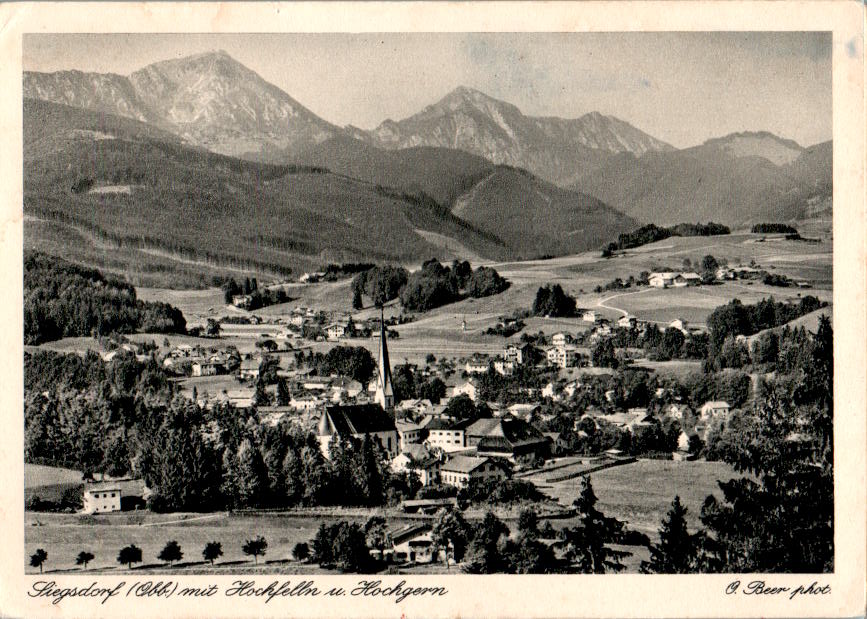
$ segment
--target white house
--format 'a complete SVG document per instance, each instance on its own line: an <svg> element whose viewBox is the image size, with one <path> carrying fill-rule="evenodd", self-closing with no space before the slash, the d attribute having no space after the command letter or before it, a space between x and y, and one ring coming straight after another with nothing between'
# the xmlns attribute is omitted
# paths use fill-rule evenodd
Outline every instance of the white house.
<svg viewBox="0 0 867 619"><path fill-rule="evenodd" d="M672 272L655 272L650 274L648 280L651 287L665 288L673 286L675 277L679 274Z"/></svg>
<svg viewBox="0 0 867 619"><path fill-rule="evenodd" d="M727 419L730 410L730 407L728 403L724 401L708 401L700 408L700 418L704 421L715 419Z"/></svg>
<svg viewBox="0 0 867 619"><path fill-rule="evenodd" d="M627 328L631 328L637 326L637 321L636 317L627 315L622 317L618 320L618 326Z"/></svg>
<svg viewBox="0 0 867 619"><path fill-rule="evenodd" d="M577 366L580 356L577 348L570 345L556 346L547 350L546 354L548 362L563 369Z"/></svg>
<svg viewBox="0 0 867 619"><path fill-rule="evenodd" d="M347 331L347 323L343 322L336 322L331 324L326 327L326 333L329 341L336 341L345 336Z"/></svg>
<svg viewBox="0 0 867 619"><path fill-rule="evenodd" d="M425 426L428 432L427 444L433 447L437 447L447 452L460 451L467 449L466 430L472 423L472 420L463 420L454 422L441 418L435 418Z"/></svg>
<svg viewBox="0 0 867 619"><path fill-rule="evenodd" d="M489 358L481 355L474 355L469 359L468 359L465 365L465 371L469 374L486 373L489 366Z"/></svg>
<svg viewBox="0 0 867 619"><path fill-rule="evenodd" d="M494 368L496 372L502 375L511 375L514 371L515 367L515 363L512 361L503 359L499 359L494 361Z"/></svg>
<svg viewBox="0 0 867 619"><path fill-rule="evenodd" d="M562 332L558 332L552 336L552 342L555 347L561 347L566 345L567 341L567 335Z"/></svg>
<svg viewBox="0 0 867 619"><path fill-rule="evenodd" d="M687 321L680 319L676 319L671 321L667 327L667 328L671 328L679 330L685 334L689 333L687 325Z"/></svg>
<svg viewBox="0 0 867 619"><path fill-rule="evenodd" d="M83 495L83 512L88 514L99 513L112 512L121 510L121 489L119 485L115 485L109 482L109 483L94 484L93 486L85 488Z"/></svg>
<svg viewBox="0 0 867 619"><path fill-rule="evenodd" d="M440 473L441 483L459 487L466 486L472 479L505 479L510 475L504 465L497 461L487 457L471 456L458 454L451 457L442 467Z"/></svg>
<svg viewBox="0 0 867 619"><path fill-rule="evenodd" d="M475 383L473 380L469 380L464 383L460 385L454 387L452 397L456 397L460 395L467 395L471 400L475 401L477 394L477 388Z"/></svg>
<svg viewBox="0 0 867 619"><path fill-rule="evenodd" d="M592 323L596 321L596 312L592 310L587 310L582 313L582 320L586 322L590 322Z"/></svg>

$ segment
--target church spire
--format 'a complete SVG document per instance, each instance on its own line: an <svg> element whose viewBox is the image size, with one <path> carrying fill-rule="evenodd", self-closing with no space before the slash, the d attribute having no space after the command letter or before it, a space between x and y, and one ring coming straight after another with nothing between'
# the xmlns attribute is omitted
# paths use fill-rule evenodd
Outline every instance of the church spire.
<svg viewBox="0 0 867 619"><path fill-rule="evenodd" d="M380 336L380 346L378 360L378 369L377 384L374 401L382 406L387 411L392 409L395 402L392 383L390 364L388 354L386 336L386 329L384 323L384 311L381 307Z"/></svg>

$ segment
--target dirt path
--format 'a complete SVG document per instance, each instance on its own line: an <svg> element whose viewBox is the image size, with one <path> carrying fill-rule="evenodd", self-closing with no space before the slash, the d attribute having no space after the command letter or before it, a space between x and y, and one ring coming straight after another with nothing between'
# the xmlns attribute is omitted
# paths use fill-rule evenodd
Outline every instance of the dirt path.
<svg viewBox="0 0 867 619"><path fill-rule="evenodd" d="M651 286L650 288L643 290L624 293L620 293L600 299L596 302L596 306L619 312L624 316L629 316L629 313L624 309L609 305L606 304L606 302L616 298L631 295L640 294L655 290Z"/></svg>

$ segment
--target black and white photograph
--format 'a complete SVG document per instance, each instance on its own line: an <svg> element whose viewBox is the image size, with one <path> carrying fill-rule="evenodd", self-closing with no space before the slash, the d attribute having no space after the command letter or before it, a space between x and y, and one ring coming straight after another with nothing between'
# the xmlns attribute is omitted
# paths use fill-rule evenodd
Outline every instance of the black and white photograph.
<svg viewBox="0 0 867 619"><path fill-rule="evenodd" d="M61 586L84 586L110 578L130 584L227 577L239 587L286 586L278 595L316 596L328 577L352 575L365 596L446 596L454 577L485 575L726 575L719 597L774 596L773 577L786 575L784 597L821 598L840 569L840 523L834 405L839 289L864 289L834 259L841 209L863 218L863 204L838 204L834 63L840 53L863 54L860 40L841 47L832 30L700 31L394 32L25 32L21 37L21 177L23 401L9 418L22 428L23 481L23 573L30 597L58 598ZM863 426L864 412L842 413Z"/></svg>

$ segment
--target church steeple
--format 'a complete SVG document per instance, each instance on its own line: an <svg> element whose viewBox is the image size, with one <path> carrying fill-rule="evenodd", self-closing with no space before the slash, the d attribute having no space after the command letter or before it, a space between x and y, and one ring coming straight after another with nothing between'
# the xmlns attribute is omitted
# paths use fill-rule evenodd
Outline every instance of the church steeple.
<svg viewBox="0 0 867 619"><path fill-rule="evenodd" d="M384 311L381 307L380 336L380 346L378 360L378 369L377 384L374 401L382 406L386 411L390 411L393 407L395 403L392 381L390 364L388 354L386 336L386 331L384 323Z"/></svg>

